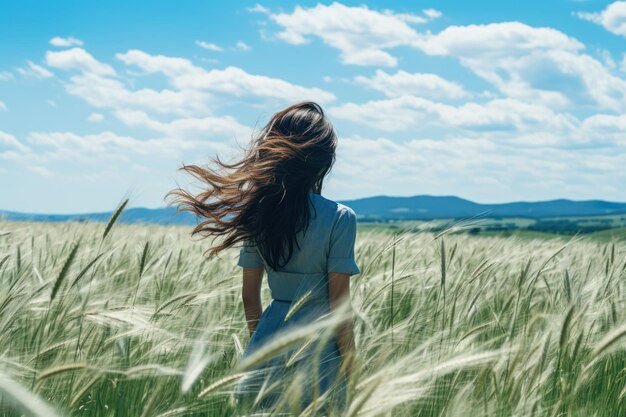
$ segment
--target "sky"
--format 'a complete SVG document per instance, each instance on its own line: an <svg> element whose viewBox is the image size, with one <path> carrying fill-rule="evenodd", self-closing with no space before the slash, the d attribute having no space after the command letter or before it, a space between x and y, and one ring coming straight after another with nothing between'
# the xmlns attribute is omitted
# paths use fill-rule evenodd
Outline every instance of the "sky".
<svg viewBox="0 0 626 417"><path fill-rule="evenodd" d="M166 193L177 186L199 188L177 169L184 163L206 164L211 156L233 161L274 112L301 100L315 100L323 106L339 137L336 163L322 193L330 198L344 200L377 195L454 195L483 203L557 199L626 201L626 1L527 0L523 2L442 0L309 2L279 1L65 1L0 1L0 210L40 213L77 213L112 210L125 195L131 198L131 206L164 207Z"/></svg>

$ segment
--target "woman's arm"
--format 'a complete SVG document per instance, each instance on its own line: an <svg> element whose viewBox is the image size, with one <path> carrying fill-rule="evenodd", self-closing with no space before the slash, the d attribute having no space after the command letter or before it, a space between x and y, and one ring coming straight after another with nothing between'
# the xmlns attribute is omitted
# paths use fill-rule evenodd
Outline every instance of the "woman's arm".
<svg viewBox="0 0 626 417"><path fill-rule="evenodd" d="M353 330L353 320L351 308L348 316L339 326L337 330L337 337L342 363L342 368L346 373L350 373L355 353L355 346ZM329 272L329 297L331 312L336 311L342 307L343 303L348 303L348 307L350 308L350 274L344 273Z"/></svg>
<svg viewBox="0 0 626 417"><path fill-rule="evenodd" d="M243 272L242 301L243 300L245 316L250 334L252 335L263 312L261 300L261 288L264 270L263 267L250 268L244 267Z"/></svg>

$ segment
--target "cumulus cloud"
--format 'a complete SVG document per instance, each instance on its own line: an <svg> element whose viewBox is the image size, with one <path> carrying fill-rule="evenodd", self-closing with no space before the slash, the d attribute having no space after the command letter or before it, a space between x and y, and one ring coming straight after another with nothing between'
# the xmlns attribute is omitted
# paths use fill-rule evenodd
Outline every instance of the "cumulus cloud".
<svg viewBox="0 0 626 417"><path fill-rule="evenodd" d="M81 40L71 36L67 38L60 37L56 37L52 38L49 42L52 46L61 47L81 46L84 44Z"/></svg>
<svg viewBox="0 0 626 417"><path fill-rule="evenodd" d="M144 73L164 75L172 88L157 90L150 88L131 89L110 65L99 61L81 47L60 51L47 51L46 56L46 64L55 68L78 71L78 75L73 75L66 84L66 89L70 94L80 97L94 107L114 109L139 109L159 113L188 115L194 113L211 113L212 94L223 94L239 97L256 97L289 102L310 99L324 103L336 99L333 94L318 88L309 88L290 83L281 79L251 74L237 67L228 67L222 70L215 69L208 71L201 67L195 65L188 59L158 55L151 55L139 50L132 50L115 56L126 65L139 68Z"/></svg>
<svg viewBox="0 0 626 417"><path fill-rule="evenodd" d="M29 148L21 143L16 137L6 132L0 131L0 145L5 148L13 149L21 152L25 152L29 150Z"/></svg>
<svg viewBox="0 0 626 417"><path fill-rule="evenodd" d="M27 60L27 67L21 68L16 69L22 76L35 78L37 79L41 79L50 78L54 76L50 71L43 67L32 62L33 61Z"/></svg>
<svg viewBox="0 0 626 417"><path fill-rule="evenodd" d="M187 90L181 91L169 89L157 90L148 88L130 89L120 80L91 73L83 73L71 77L65 87L69 94L79 97L89 104L97 108L117 109L128 108L139 108L162 114L186 114L196 112L208 112L207 103L209 95L200 91Z"/></svg>
<svg viewBox="0 0 626 417"><path fill-rule="evenodd" d="M609 69L596 59L580 52L585 47L580 42L554 29L548 28L535 28L516 22L483 25L451 26L437 34L426 37L418 41L414 46L431 55L452 56L477 75L491 83L507 96L523 100L538 101L550 106L567 106L575 103L579 104L596 105L618 111L625 106L626 82L613 74Z"/></svg>
<svg viewBox="0 0 626 417"><path fill-rule="evenodd" d="M397 66L397 59L388 50L401 46L419 49L431 55L445 55L465 57L494 53L520 56L541 49L578 50L585 47L579 42L552 28L536 28L517 22L507 22L484 25L450 26L436 35L418 32L411 24L422 23L442 15L439 11L431 9L424 10L424 16L373 10L366 6L350 7L337 2L328 6L320 4L310 8L296 7L292 13L268 13L269 18L281 27L276 37L294 45L307 43L314 37L320 38L323 42L340 51L342 62L348 64L388 66Z"/></svg>
<svg viewBox="0 0 626 417"><path fill-rule="evenodd" d="M133 110L119 110L114 115L127 126L135 128L144 128L159 132L171 137L193 137L197 139L204 138L211 139L216 136L221 137L238 137L249 139L252 129L239 123L234 117L228 116L216 117L218 116L210 116L198 118L181 118L166 122L162 122L154 119L144 112Z"/></svg>
<svg viewBox="0 0 626 417"><path fill-rule="evenodd" d="M581 12L574 13L575 15L582 19L590 21L598 24L608 31L614 34L626 37L626 1L617 1L608 5L603 11L595 13Z"/></svg>
<svg viewBox="0 0 626 417"><path fill-rule="evenodd" d="M235 45L235 47L237 50L244 51L249 51L252 49L249 45L242 41L238 41Z"/></svg>
<svg viewBox="0 0 626 417"><path fill-rule="evenodd" d="M615 145L621 147L626 147L626 115L622 114L618 115L600 114L595 114L584 119L582 123L579 135L583 136L588 142L598 146L610 146Z"/></svg>
<svg viewBox="0 0 626 417"><path fill-rule="evenodd" d="M27 139L30 144L39 146L55 152L51 156L57 159L68 159L75 158L82 160L103 157L128 160L128 153L140 155L154 155L169 156L180 155L184 150L197 149L224 148L224 145L203 141L185 140L167 137L142 140L128 135L121 135L108 131L93 134L81 135L71 132L64 131L60 132L32 132Z"/></svg>
<svg viewBox="0 0 626 417"><path fill-rule="evenodd" d="M333 94L318 88L303 87L278 78L251 74L240 68L231 66L224 69L207 70L184 58L149 54L139 50L132 50L115 56L128 70L124 72L115 70L111 65L98 60L81 47L58 51L47 51L46 63L51 67L72 72L65 82L66 91L96 108L110 110L117 120L132 129L142 129L155 132L164 137L145 140L140 140L130 136L107 132L89 135L80 135L70 132L37 132L30 135L29 140L33 145L49 149L45 154L57 158L95 158L99 154L126 160L125 152L133 154L158 154L168 158L193 150L205 151L220 149L228 151L233 140L248 141L252 133L252 129L240 123L232 116L219 116L214 113L229 97L244 98L248 104L256 98L265 103L275 101L283 103L310 99L325 103L336 99ZM142 77L147 74L162 75L165 88L160 89L141 87ZM87 120L94 122L102 121L105 117L100 113L92 113Z"/></svg>
<svg viewBox="0 0 626 417"><path fill-rule="evenodd" d="M267 8L257 3L254 7L251 7L247 9L249 12L256 13L261 13L266 14L270 12L271 11Z"/></svg>
<svg viewBox="0 0 626 417"><path fill-rule="evenodd" d="M610 63L606 64L584 53L585 46L578 40L550 27L534 27L518 22L507 22L447 27L438 33L421 32L411 25L418 22L420 16L371 9L366 6L350 7L337 2L327 6L321 4L308 8L298 6L290 13L267 13L268 18L282 28L275 37L294 45L305 44L315 37L339 51L342 63L362 65L395 66L398 62L397 57L391 54L392 49L401 46L415 49L429 55L455 58L462 65L497 88L500 93L519 100L536 101L551 107L564 107L580 105L591 107L597 106L619 112L626 107L626 82L613 74ZM608 9L614 29L619 27L616 17L618 8L615 4ZM431 18L439 16L436 11L425 11L424 16Z"/></svg>
<svg viewBox="0 0 626 417"><path fill-rule="evenodd" d="M396 97L406 95L435 98L459 99L469 96L461 84L447 80L435 74L425 73L411 73L401 70L392 75L382 70L377 70L373 77L357 76L354 81L367 87L378 91L389 97Z"/></svg>
<svg viewBox="0 0 626 417"><path fill-rule="evenodd" d="M214 43L207 42L199 40L195 42L197 46L200 46L201 48L217 52L222 52L223 48Z"/></svg>
<svg viewBox="0 0 626 417"><path fill-rule="evenodd" d="M241 68L230 66L222 70L215 69L208 71L195 65L189 60L182 58L159 55L153 55L137 50L131 50L123 54L117 54L116 57L127 65L137 66L147 73L161 73L168 77L170 84L181 90L196 89L228 94L240 97L245 96L254 96L278 99L289 102L310 99L325 103L335 100L335 96L331 93L318 88L308 88L293 84L283 80L262 75L249 74Z"/></svg>
<svg viewBox="0 0 626 417"><path fill-rule="evenodd" d="M447 139L411 139L403 142L384 137L372 138L357 136L340 138L337 164L334 169L336 175L329 185L333 193L348 198L357 198L365 194L408 195L419 193L438 195L456 195L482 202L515 201L520 199L520 195L530 195L537 200L554 198L555 188L562 195L574 194L580 197L614 199L626 180L626 173L621 166L626 154L625 148L590 148L582 152L572 149L518 146L514 144L494 142L483 138L452 137ZM376 181L363 182L360 178L375 178Z"/></svg>
<svg viewBox="0 0 626 417"><path fill-rule="evenodd" d="M613 58L613 57L610 51L603 49L602 48L599 52L602 59L607 68L612 69L613 69L617 68L617 64Z"/></svg>
<svg viewBox="0 0 626 417"><path fill-rule="evenodd" d="M48 51L46 54L46 64L51 67L65 70L76 69L86 73L89 73L104 76L111 76L116 75L116 71L112 67L97 60L90 54L82 48L73 48L68 50L58 51Z"/></svg>
<svg viewBox="0 0 626 417"><path fill-rule="evenodd" d="M310 8L305 8L298 6L290 13L268 13L269 18L281 27L283 31L277 32L276 37L288 43L297 45L309 42L311 37L318 37L325 43L339 50L341 61L347 64L388 66L392 67L397 65L397 58L391 55L387 50L417 41L421 37L410 24L423 23L430 19L433 14L432 10L428 12L431 16L422 16L398 13L390 11L380 12L364 6L350 7L336 2L329 5L318 4Z"/></svg>
<svg viewBox="0 0 626 417"><path fill-rule="evenodd" d="M537 28L518 22L504 22L479 25L449 26L437 34L430 34L417 38L413 45L431 55L451 55L465 58L480 55L495 54L495 58L505 53L509 55L521 55L537 50L550 50L555 49L576 51L584 48L583 44L559 31L551 28Z"/></svg>
<svg viewBox="0 0 626 417"><path fill-rule="evenodd" d="M564 130L570 131L576 127L577 121L574 117L564 114L559 114L544 106L530 104L512 99L495 99L484 104L469 102L459 106L445 104L414 96L401 96L393 99L371 101L361 104L349 103L334 107L329 110L334 117L355 122L384 131L405 131L410 129L421 128L428 125L438 125L450 128L454 127L483 132L489 130L499 131L504 130L520 132L539 129Z"/></svg>
<svg viewBox="0 0 626 417"><path fill-rule="evenodd" d="M424 15L431 19L436 19L442 16L444 14L440 11L432 8L427 9L423 10Z"/></svg>

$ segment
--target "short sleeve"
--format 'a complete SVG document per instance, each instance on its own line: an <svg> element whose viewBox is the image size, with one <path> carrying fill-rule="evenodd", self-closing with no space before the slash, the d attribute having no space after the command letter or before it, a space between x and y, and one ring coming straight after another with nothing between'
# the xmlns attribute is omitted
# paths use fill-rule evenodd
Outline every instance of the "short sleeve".
<svg viewBox="0 0 626 417"><path fill-rule="evenodd" d="M255 245L250 240L246 240L240 250L239 259L237 265L241 267L248 268L254 268L263 266L262 258L260 256Z"/></svg>
<svg viewBox="0 0 626 417"><path fill-rule="evenodd" d="M331 232L328 259L328 272L347 273L351 275L361 273L355 261L354 246L355 246L357 224L355 212L350 208L346 208L340 211Z"/></svg>

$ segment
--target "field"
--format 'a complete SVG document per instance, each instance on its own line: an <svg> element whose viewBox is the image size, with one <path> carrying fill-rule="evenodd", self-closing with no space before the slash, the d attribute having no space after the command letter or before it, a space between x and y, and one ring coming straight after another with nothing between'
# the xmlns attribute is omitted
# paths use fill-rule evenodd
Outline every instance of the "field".
<svg viewBox="0 0 626 417"><path fill-rule="evenodd" d="M539 239L528 237L425 232L405 227L401 229L364 227L358 231L357 261L363 273L353 277L353 301L358 359L349 387L350 401L346 415L355 416L626 416L626 241L584 236ZM0 415L133 416L228 416L240 414L231 400L232 385L246 369L239 360L247 340L240 294L240 271L235 265L236 249L223 254L221 258L207 259L202 256L209 242L190 240L188 228L144 226L62 223L0 223ZM284 387L286 405L293 396L295 384ZM312 329L300 335L304 338L319 337L320 332ZM302 415L319 415L312 407Z"/></svg>
<svg viewBox="0 0 626 417"><path fill-rule="evenodd" d="M426 221L410 221L362 222L363 228L370 229L390 228L399 231L411 228L437 233L452 227L462 226L458 232L470 234L474 236L482 235L493 236L509 236L554 238L559 236L570 237L576 235L584 235L605 240L620 239L626 239L626 215L605 215L603 216L571 217L521 218L484 218L442 219Z"/></svg>

